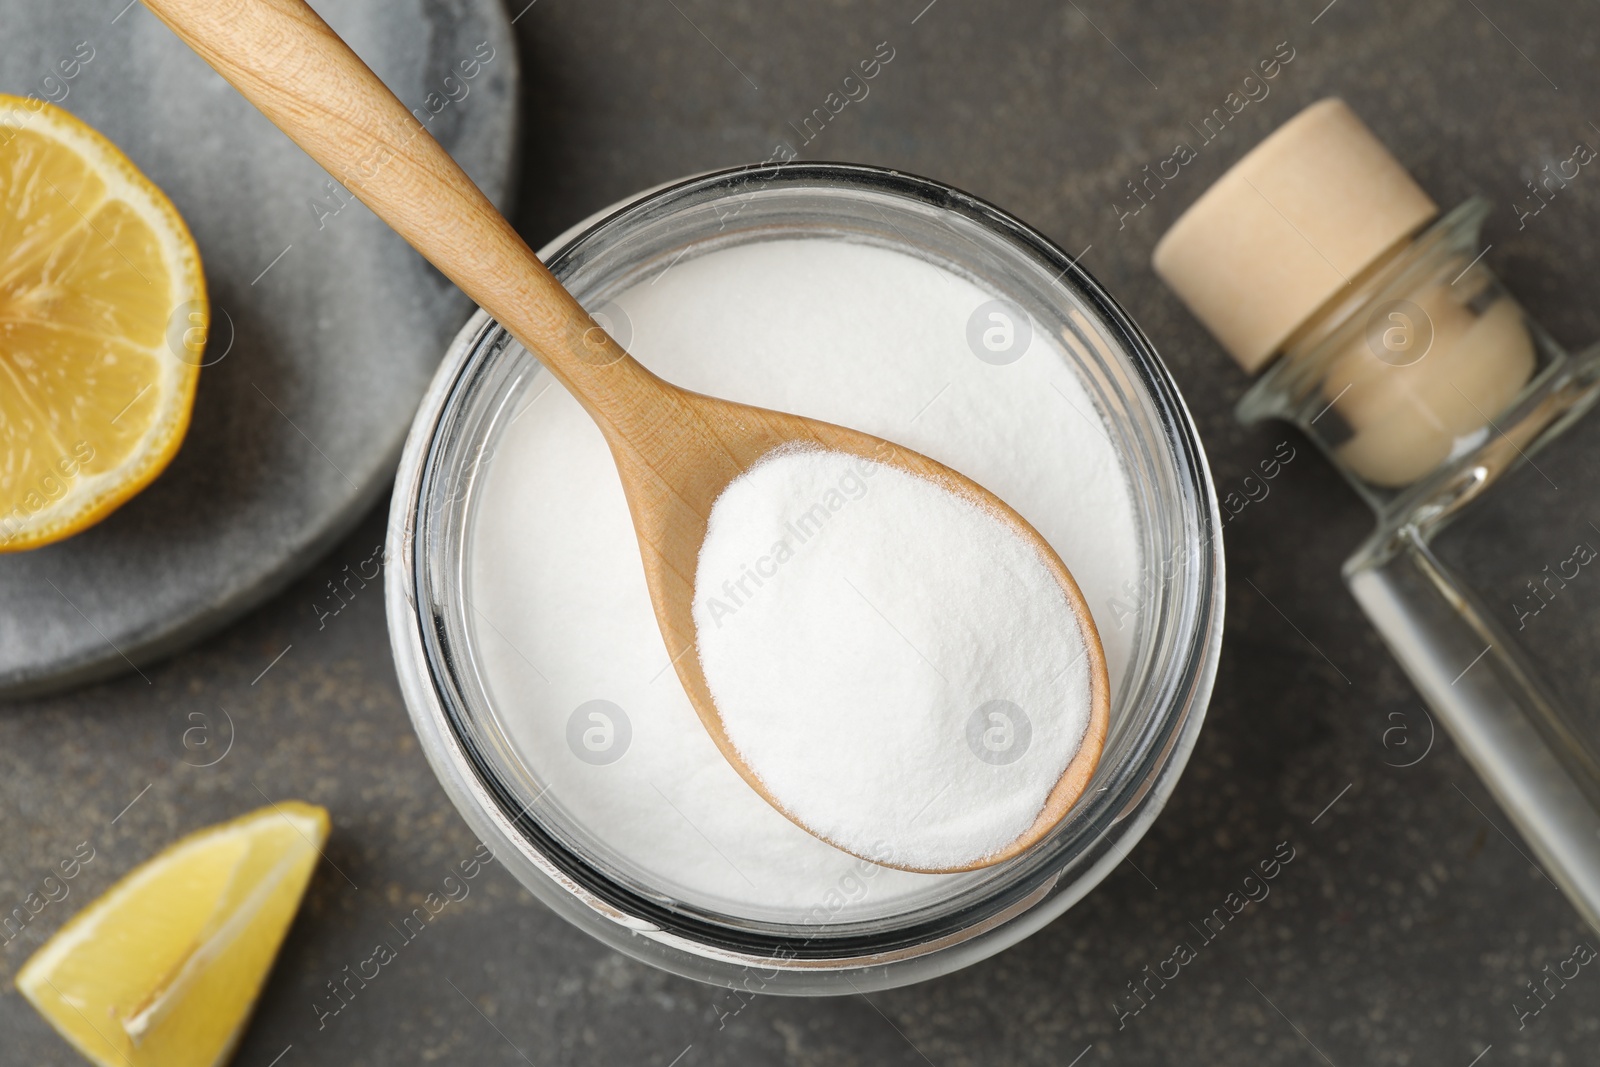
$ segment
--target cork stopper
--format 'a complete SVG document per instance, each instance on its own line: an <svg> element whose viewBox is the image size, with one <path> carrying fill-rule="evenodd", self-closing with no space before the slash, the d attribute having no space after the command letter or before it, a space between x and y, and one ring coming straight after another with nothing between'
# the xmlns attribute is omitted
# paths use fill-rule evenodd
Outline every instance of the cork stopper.
<svg viewBox="0 0 1600 1067"><path fill-rule="evenodd" d="M1179 218L1157 244L1152 266L1248 373L1262 369L1295 331L1362 273L1437 215L1437 206L1343 101L1332 97L1307 107L1235 164Z"/></svg>

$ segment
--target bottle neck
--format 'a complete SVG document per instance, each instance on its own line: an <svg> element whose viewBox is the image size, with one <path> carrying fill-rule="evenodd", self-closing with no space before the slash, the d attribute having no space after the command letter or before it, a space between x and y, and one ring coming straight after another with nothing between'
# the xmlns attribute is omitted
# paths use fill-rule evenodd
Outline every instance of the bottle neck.
<svg viewBox="0 0 1600 1067"><path fill-rule="evenodd" d="M1572 360L1524 314L1483 261L1479 233L1489 205L1476 197L1438 219L1369 268L1295 331L1271 366L1240 401L1237 416L1247 424L1273 417L1294 422L1326 455L1383 520L1405 513L1451 484L1469 485L1472 496L1502 471L1558 416L1552 398Z"/></svg>

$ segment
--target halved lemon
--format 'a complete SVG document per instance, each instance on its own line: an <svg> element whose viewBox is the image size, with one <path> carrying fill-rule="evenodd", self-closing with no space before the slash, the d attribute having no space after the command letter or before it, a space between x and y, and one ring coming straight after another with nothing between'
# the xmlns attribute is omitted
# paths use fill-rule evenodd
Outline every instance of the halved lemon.
<svg viewBox="0 0 1600 1067"><path fill-rule="evenodd" d="M55 1028L87 1058L104 1067L211 1067L224 1063L231 1054L301 900L330 828L324 808L293 801L280 803L187 836L130 873L71 920L26 962L15 978L16 987Z"/></svg>
<svg viewBox="0 0 1600 1067"><path fill-rule="evenodd" d="M59 540L100 520L154 479L176 453L187 427L210 321L199 251L173 204L111 142L67 112L41 101L0 94L0 552L27 549Z"/></svg>

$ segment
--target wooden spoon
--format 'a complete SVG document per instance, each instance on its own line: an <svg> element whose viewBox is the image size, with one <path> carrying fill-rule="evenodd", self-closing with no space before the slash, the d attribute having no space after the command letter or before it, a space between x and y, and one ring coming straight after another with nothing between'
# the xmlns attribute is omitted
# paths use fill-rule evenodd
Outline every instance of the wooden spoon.
<svg viewBox="0 0 1600 1067"><path fill-rule="evenodd" d="M158 17L304 150L517 338L577 398L602 430L615 459L635 526L655 614L675 669L701 721L727 760L762 797L808 831L771 794L729 741L701 670L691 605L698 557L713 503L728 484L773 450L795 444L863 456L922 477L999 515L1035 548L1059 582L1080 623L1090 661L1092 714L1083 742L1031 827L1005 850L963 870L992 865L1023 852L1056 825L1083 791L1099 759L1108 725L1109 687L1098 633L1076 582L1049 544L1011 508L973 481L916 452L851 429L693 393L660 380L627 354L580 306L421 124L303 0L144 0Z"/></svg>

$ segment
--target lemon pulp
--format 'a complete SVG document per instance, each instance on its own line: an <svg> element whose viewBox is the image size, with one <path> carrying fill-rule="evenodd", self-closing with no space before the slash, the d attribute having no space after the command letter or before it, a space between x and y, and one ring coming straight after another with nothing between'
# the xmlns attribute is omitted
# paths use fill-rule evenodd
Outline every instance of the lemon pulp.
<svg viewBox="0 0 1600 1067"><path fill-rule="evenodd" d="M26 549L59 540L101 519L151 481L174 456L186 430L209 324L209 307L198 252L186 225L168 199L108 140L63 110L41 102L0 94L0 552Z"/></svg>
<svg viewBox="0 0 1600 1067"><path fill-rule="evenodd" d="M108 1067L214 1067L230 1055L296 911L327 836L330 821L324 808L293 801L274 805L185 837L130 873L71 920L26 962L14 981L18 989L59 1032L92 1062Z"/></svg>

